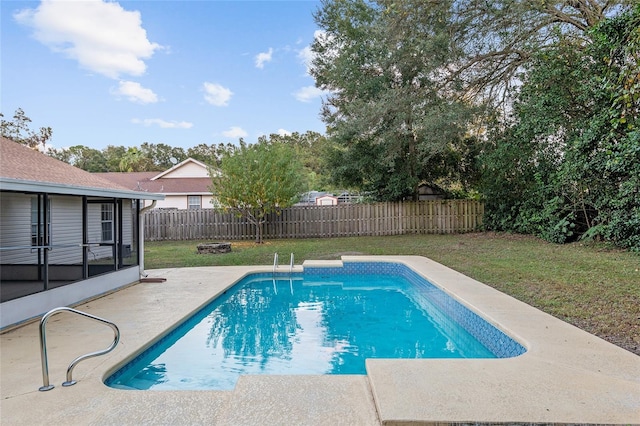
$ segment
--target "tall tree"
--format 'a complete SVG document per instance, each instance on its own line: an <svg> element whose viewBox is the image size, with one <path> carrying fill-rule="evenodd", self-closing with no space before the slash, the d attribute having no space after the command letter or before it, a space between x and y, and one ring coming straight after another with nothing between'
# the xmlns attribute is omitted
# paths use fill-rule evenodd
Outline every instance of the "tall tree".
<svg viewBox="0 0 640 426"><path fill-rule="evenodd" d="M53 133L51 127L42 127L36 131L29 128L32 121L24 112L20 107L15 112L12 121L0 119L0 135L14 141L28 146L33 149L39 149L44 150L47 141L51 139ZM0 117L5 117L1 112Z"/></svg>
<svg viewBox="0 0 640 426"><path fill-rule="evenodd" d="M217 201L224 210L231 211L245 218L255 226L256 236L256 243L263 243L263 226L267 215L289 206L295 202L298 195L304 191L304 186L302 166L295 156L295 151L289 146L278 142L272 143L262 139L258 144L248 145L240 140L240 145L233 151L227 151L223 153L219 169L211 173L212 179L211 191Z"/></svg>
<svg viewBox="0 0 640 426"><path fill-rule="evenodd" d="M559 42L569 43L575 46L584 46L589 39L588 32L607 17L629 9L635 0L561 0L557 1L541 0L458 0L451 3L450 25L453 49L457 52L457 60L447 65L448 82L461 87L466 96L477 100L481 98L497 104L509 103L517 93L521 83L519 75L541 51L554 48Z"/></svg>
<svg viewBox="0 0 640 426"><path fill-rule="evenodd" d="M142 151L135 147L129 147L120 160L119 165L119 171L124 172L131 172L154 171L156 168L151 159L145 155Z"/></svg>
<svg viewBox="0 0 640 426"><path fill-rule="evenodd" d="M109 145L102 150L104 156L107 164L107 170L110 172L117 172L121 171L120 166L121 159L124 157L127 151L127 148L123 146Z"/></svg>
<svg viewBox="0 0 640 426"><path fill-rule="evenodd" d="M188 149L186 153L188 157L195 159L211 166L218 166L223 153L230 152L234 150L235 145L228 143L227 144L219 143L218 145L214 144L207 145L207 144L202 143Z"/></svg>
<svg viewBox="0 0 640 426"><path fill-rule="evenodd" d="M108 172L107 162L105 157L101 151L81 145L77 145L66 148L57 149L51 147L47 149L47 155L58 159L79 168L89 172Z"/></svg>
<svg viewBox="0 0 640 426"><path fill-rule="evenodd" d="M291 146L295 151L296 156L302 164L306 172L306 179L308 186L308 190L327 190L330 184L329 177L325 160L328 145L328 141L326 137L317 132L311 131L303 133L294 132L286 135L276 134L269 135L269 141L274 142L280 142ZM264 136L260 140L267 140Z"/></svg>
<svg viewBox="0 0 640 426"><path fill-rule="evenodd" d="M485 168L484 192L487 197L487 225L496 228L532 233L554 242L564 242L583 236L599 236L622 246L640 250L640 136L638 130L640 106L640 81L638 75L640 43L640 5L633 10L605 20L587 33L589 43L569 39L534 55L514 107L513 122L496 133L495 143L488 144L482 158Z"/></svg>
<svg viewBox="0 0 640 426"><path fill-rule="evenodd" d="M163 143L156 144L145 142L140 146L140 150L144 157L150 159L153 166L153 171L162 171L170 168L178 162L184 161L187 157L185 150L179 147L175 148Z"/></svg>
<svg viewBox="0 0 640 426"><path fill-rule="evenodd" d="M379 199L393 200L417 196L417 186L424 181L431 182L456 175L456 169L450 167L452 160L460 155L458 148L467 134L466 124L474 112L468 103L460 102L442 92L442 69L453 60L448 26L451 1L406 0L402 2L352 0L326 0L315 16L317 22L324 32L315 40L312 48L315 54L311 71L319 87L332 92L325 103L322 113L335 149L329 155L335 179L341 183L375 193Z"/></svg>

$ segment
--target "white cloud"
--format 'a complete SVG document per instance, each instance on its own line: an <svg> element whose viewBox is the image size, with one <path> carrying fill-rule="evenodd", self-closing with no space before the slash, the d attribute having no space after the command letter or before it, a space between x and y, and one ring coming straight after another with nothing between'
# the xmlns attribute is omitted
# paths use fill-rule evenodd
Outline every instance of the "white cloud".
<svg viewBox="0 0 640 426"><path fill-rule="evenodd" d="M310 102L316 98L320 98L321 96L329 94L329 92L325 91L314 86L305 86L300 89L293 94L296 99L301 102Z"/></svg>
<svg viewBox="0 0 640 426"><path fill-rule="evenodd" d="M111 91L112 94L117 95L125 96L129 101L142 104L155 103L159 100L157 95L150 89L145 88L140 85L140 83L129 81L120 81L118 88Z"/></svg>
<svg viewBox="0 0 640 426"><path fill-rule="evenodd" d="M153 118L155 119L137 119L137 118L130 121L135 124L140 124L149 127L153 125L156 125L162 128L171 128L188 129L192 127L193 123L182 121L168 121L161 119Z"/></svg>
<svg viewBox="0 0 640 426"><path fill-rule="evenodd" d="M287 130L282 128L277 130L277 134L283 136L289 136L293 133Z"/></svg>
<svg viewBox="0 0 640 426"><path fill-rule="evenodd" d="M312 52L311 47L312 46L306 46L306 47L299 51L298 53L298 57L304 65L306 69L307 74L310 74L310 70L312 63L313 60L315 56L314 52Z"/></svg>
<svg viewBox="0 0 640 426"><path fill-rule="evenodd" d="M263 69L266 62L270 62L272 60L273 48L268 48L270 49L266 52L262 52L255 56L255 63L257 68Z"/></svg>
<svg viewBox="0 0 640 426"><path fill-rule="evenodd" d="M233 125L230 129L223 132L222 133L223 136L231 138L242 138L247 136L248 134L245 130L240 127L234 126Z"/></svg>
<svg viewBox="0 0 640 426"><path fill-rule="evenodd" d="M217 106L227 106L230 99L233 93L230 89L226 88L221 85L213 83L205 82L203 86L205 93L205 100L211 104Z"/></svg>
<svg viewBox="0 0 640 426"><path fill-rule="evenodd" d="M302 49L298 51L298 57L305 66L308 74L309 74L313 59L315 58L315 53L311 50L311 45L307 45ZM318 41L324 44L332 40L331 36L322 30L316 30L314 33L314 41Z"/></svg>
<svg viewBox="0 0 640 426"><path fill-rule="evenodd" d="M163 48L158 44L150 42L142 25L141 17L139 11L126 11L117 3L97 0L87 1L65 1L43 0L36 9L24 9L14 14L14 18L18 23L32 28L34 38L56 52L60 52L79 63L81 67L111 78L118 78L121 74L142 75L146 69L145 59L149 59L155 51Z"/></svg>

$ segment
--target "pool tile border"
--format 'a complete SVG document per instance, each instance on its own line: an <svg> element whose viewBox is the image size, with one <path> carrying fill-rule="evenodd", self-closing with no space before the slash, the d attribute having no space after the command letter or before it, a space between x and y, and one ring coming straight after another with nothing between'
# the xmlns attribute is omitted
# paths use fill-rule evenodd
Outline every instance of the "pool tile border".
<svg viewBox="0 0 640 426"><path fill-rule="evenodd" d="M519 356L526 352L526 348L516 340L458 301L454 296L447 293L406 265L398 262L384 262L356 261L344 261L342 267L304 267L304 274L321 275L336 273L348 275L369 274L395 274L403 277L427 294L430 302L461 326L499 358L506 358Z"/></svg>

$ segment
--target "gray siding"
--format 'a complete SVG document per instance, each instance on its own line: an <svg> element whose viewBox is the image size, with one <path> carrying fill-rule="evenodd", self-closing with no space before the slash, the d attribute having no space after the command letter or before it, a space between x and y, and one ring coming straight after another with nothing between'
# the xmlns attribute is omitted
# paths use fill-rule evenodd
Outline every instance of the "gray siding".
<svg viewBox="0 0 640 426"><path fill-rule="evenodd" d="M64 196L50 196L51 208L51 220L52 238L51 243L54 247L49 253L49 262L52 264L82 264L82 199L78 197Z"/></svg>
<svg viewBox="0 0 640 426"><path fill-rule="evenodd" d="M0 196L0 247L6 247L31 246L31 220L30 216L31 202L31 196L23 194L3 193ZM32 263L33 255L30 248L16 250L3 250L0 254L3 263L21 263L25 264Z"/></svg>
<svg viewBox="0 0 640 426"><path fill-rule="evenodd" d="M2 193L0 204L0 247L26 247L22 249L0 251L1 260L2 264L33 264L37 262L37 251L27 247L31 246L31 200L35 195ZM50 196L51 217L51 244L54 248L49 251L49 264L80 264L82 260L82 201L81 197L65 196ZM102 241L101 214L101 204L88 204L88 233L90 245L89 261L112 257L112 248L108 246L98 246ZM133 245L133 217L130 200L123 200L123 244Z"/></svg>

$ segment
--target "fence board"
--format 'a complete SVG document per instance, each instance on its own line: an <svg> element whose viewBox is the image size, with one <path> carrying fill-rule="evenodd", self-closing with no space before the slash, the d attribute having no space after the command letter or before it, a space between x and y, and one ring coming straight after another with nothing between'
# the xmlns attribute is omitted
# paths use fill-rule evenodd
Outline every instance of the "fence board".
<svg viewBox="0 0 640 426"><path fill-rule="evenodd" d="M460 233L474 231L481 226L485 207L481 202L473 200L436 200L431 201L360 204L341 204L334 206L308 206L283 209L279 214L269 214L263 228L263 238L268 239L308 238L329 237L443 233ZM255 229L247 220L234 214L212 209L182 210L165 210L157 209L144 212L144 233L146 241L179 240L250 240L255 238Z"/></svg>

